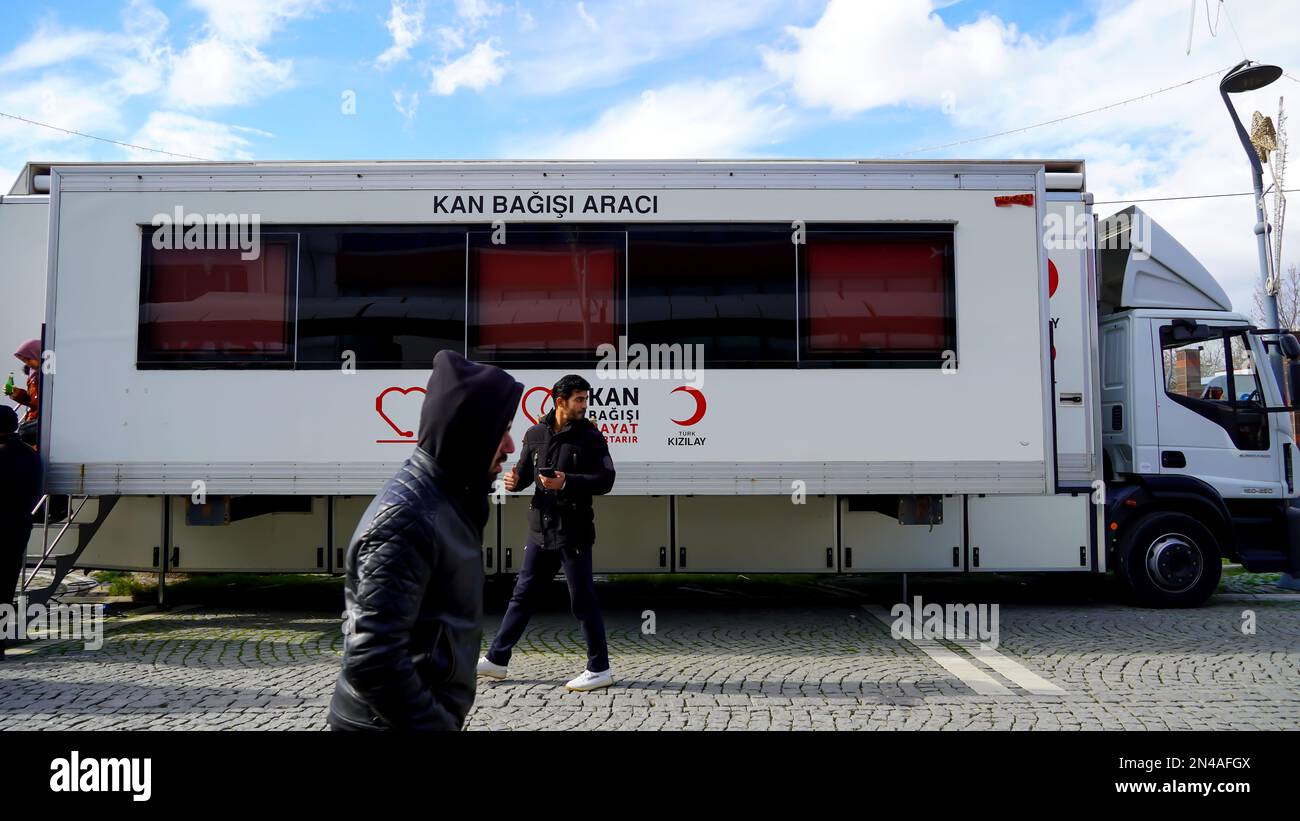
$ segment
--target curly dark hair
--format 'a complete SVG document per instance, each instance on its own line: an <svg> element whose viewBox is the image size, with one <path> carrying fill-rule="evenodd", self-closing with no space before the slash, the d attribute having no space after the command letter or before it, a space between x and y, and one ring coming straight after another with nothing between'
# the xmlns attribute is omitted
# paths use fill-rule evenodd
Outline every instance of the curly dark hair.
<svg viewBox="0 0 1300 821"><path fill-rule="evenodd" d="M562 399L566 400L576 392L591 392L591 384L578 374L567 374L555 383L552 389L552 396L554 400Z"/></svg>

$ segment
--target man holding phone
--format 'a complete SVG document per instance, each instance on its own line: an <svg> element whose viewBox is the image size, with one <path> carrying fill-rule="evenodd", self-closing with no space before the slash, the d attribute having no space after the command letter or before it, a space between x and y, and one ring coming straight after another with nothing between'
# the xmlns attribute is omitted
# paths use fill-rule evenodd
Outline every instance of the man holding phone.
<svg viewBox="0 0 1300 821"><path fill-rule="evenodd" d="M583 377L571 374L560 379L552 388L553 409L524 434L519 461L503 479L505 490L512 492L536 486L528 511L529 539L511 600L496 637L477 667L480 676L503 680L514 647L521 637L542 592L562 566L570 594L572 613L580 621L589 654L585 671L565 685L571 691L587 691L608 687L613 681L608 656L604 624L592 577L592 553L595 537L592 497L610 492L616 475L604 436L586 416L591 386Z"/></svg>

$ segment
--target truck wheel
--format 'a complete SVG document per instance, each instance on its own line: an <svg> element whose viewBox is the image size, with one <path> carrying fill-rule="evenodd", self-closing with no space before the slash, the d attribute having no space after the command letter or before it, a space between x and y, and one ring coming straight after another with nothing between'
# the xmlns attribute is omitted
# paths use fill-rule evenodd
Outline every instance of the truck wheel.
<svg viewBox="0 0 1300 821"><path fill-rule="evenodd" d="M1119 573L1135 603L1146 607L1194 607L1203 604L1217 588L1221 573L1220 549L1214 535L1196 519L1182 513L1160 512L1146 515L1132 527L1119 545Z"/></svg>

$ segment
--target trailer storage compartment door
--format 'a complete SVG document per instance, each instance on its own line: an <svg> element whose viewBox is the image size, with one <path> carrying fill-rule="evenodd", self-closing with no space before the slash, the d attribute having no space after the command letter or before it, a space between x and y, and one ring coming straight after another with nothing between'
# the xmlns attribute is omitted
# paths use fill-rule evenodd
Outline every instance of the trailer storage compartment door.
<svg viewBox="0 0 1300 821"><path fill-rule="evenodd" d="M901 524L896 516L854 505L850 497L840 499L840 527L844 572L959 572L963 570L964 534L963 496L942 496L942 519L934 524Z"/></svg>
<svg viewBox="0 0 1300 821"><path fill-rule="evenodd" d="M1099 514L1091 503L1091 494L1082 492L1076 495L1034 496L973 496L968 499L969 545L969 569L974 572L1056 570L1078 570L1090 568L1092 554L1090 534Z"/></svg>
<svg viewBox="0 0 1300 821"><path fill-rule="evenodd" d="M669 498L665 496L599 496L592 499L596 530L596 542L592 553L593 570L598 573L641 572L668 572L671 568L669 526ZM525 548L529 541L527 515L531 493L505 496L506 503L492 506L501 517L501 533L499 571L516 574L523 564Z"/></svg>
<svg viewBox="0 0 1300 821"><path fill-rule="evenodd" d="M809 496L798 504L789 497L742 497L694 496L676 498L676 571L681 572L725 572L741 567L755 571L817 573L836 573L834 498L827 496Z"/></svg>

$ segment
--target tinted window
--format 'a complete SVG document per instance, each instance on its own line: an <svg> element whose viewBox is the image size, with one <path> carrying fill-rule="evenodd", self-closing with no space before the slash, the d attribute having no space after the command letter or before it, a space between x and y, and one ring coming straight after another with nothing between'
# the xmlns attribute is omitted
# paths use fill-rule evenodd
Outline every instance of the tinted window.
<svg viewBox="0 0 1300 821"><path fill-rule="evenodd" d="M295 245L282 236L263 234L257 259L241 260L241 250L154 249L147 231L143 240L142 296L138 349L140 363L190 362L259 363L289 363L292 359L292 319L290 287Z"/></svg>
<svg viewBox="0 0 1300 821"><path fill-rule="evenodd" d="M625 235L618 231L590 231L565 227L552 230L509 230L504 244L492 244L490 231L469 233L469 357L478 361L501 362L594 363L598 345L616 345L622 328L622 305Z"/></svg>
<svg viewBox="0 0 1300 821"><path fill-rule="evenodd" d="M1211 421L1225 429L1233 444L1240 450L1267 450L1269 446L1268 415L1264 411L1263 393L1251 350L1244 334L1204 325L1191 329L1185 325L1160 327L1165 394L1177 404Z"/></svg>
<svg viewBox="0 0 1300 821"><path fill-rule="evenodd" d="M379 227L315 227L302 230L297 360L304 366L338 367L349 350L359 368L429 368L436 352L448 348L463 353L465 328L465 231L438 231L425 228Z"/></svg>
<svg viewBox="0 0 1300 821"><path fill-rule="evenodd" d="M701 344L706 366L740 367L778 363L793 364L796 360L795 250L788 228L771 226L715 225L654 228L629 226L629 344Z"/></svg>
<svg viewBox="0 0 1300 821"><path fill-rule="evenodd" d="M803 358L814 360L895 362L916 364L922 360L941 364L944 351L956 349L953 262L953 235L951 229L903 231L897 229L825 230L810 228L801 257Z"/></svg>

